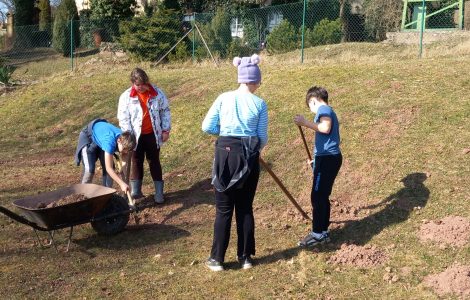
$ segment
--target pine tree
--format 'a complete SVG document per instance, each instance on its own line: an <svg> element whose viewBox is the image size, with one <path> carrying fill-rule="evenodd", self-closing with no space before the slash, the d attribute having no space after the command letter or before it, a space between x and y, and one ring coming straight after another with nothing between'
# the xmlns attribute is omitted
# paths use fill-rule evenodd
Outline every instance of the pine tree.
<svg viewBox="0 0 470 300"><path fill-rule="evenodd" d="M34 0L14 0L15 12L14 25L16 26L33 25Z"/></svg>
<svg viewBox="0 0 470 300"><path fill-rule="evenodd" d="M53 47L59 52L66 56L70 55L71 47L71 28L73 28L73 39L72 43L74 48L79 45L80 41L79 30L79 26L78 22L74 22L73 21L71 25L71 20L78 20L78 13L76 5L74 0L63 0L58 7L56 12L55 17L53 28Z"/></svg>
<svg viewBox="0 0 470 300"><path fill-rule="evenodd" d="M92 15L92 19L106 19L104 18L113 19L126 19L130 18L134 16L134 8L137 5L136 0L118 0L120 1L112 0L90 0Z"/></svg>
<svg viewBox="0 0 470 300"><path fill-rule="evenodd" d="M181 36L181 16L172 10L168 10L161 8L150 17L145 16L133 18L131 21L122 22L120 28L121 34L120 41L124 50L137 60L146 61L155 61L161 58L163 54L171 48L178 40Z"/></svg>
<svg viewBox="0 0 470 300"><path fill-rule="evenodd" d="M162 2L162 6L166 9L172 9L177 11L181 10L181 7L178 0L163 0Z"/></svg>
<svg viewBox="0 0 470 300"><path fill-rule="evenodd" d="M39 0L38 7L40 11L39 18L39 30L42 31L48 31L48 33L51 29L51 9L49 0Z"/></svg>

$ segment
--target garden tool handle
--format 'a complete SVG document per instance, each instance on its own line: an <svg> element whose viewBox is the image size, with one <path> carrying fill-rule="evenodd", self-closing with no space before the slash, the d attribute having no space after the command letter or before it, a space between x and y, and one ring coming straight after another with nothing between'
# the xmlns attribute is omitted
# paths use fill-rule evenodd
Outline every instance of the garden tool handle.
<svg viewBox="0 0 470 300"><path fill-rule="evenodd" d="M290 193L283 184L267 164L261 157L259 157L259 161L260 163L263 167L271 176L281 189L291 202L301 214L304 218L308 220L312 220L307 214L300 206Z"/></svg>
<svg viewBox="0 0 470 300"><path fill-rule="evenodd" d="M130 193L129 188L126 192L126 193L128 199L128 203L131 208L135 208L135 202ZM116 160L121 174L124 175L123 173L122 166L121 157L117 157L116 155ZM127 183L125 179L126 178L122 178L126 183L127 185Z"/></svg>
<svg viewBox="0 0 470 300"><path fill-rule="evenodd" d="M306 150L309 160L312 161L312 157L309 150L305 137L304 133L301 127L301 126L298 125L299 130L303 141L304 146Z"/></svg>
<svg viewBox="0 0 470 300"><path fill-rule="evenodd" d="M128 200L129 205L131 208L135 207L135 202L131 195L130 191L128 190L127 189L126 193Z"/></svg>

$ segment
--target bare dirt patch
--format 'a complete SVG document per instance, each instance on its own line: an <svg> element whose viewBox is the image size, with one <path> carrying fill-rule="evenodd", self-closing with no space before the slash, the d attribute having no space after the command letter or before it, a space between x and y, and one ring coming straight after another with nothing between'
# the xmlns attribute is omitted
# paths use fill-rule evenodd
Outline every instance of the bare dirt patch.
<svg viewBox="0 0 470 300"><path fill-rule="evenodd" d="M427 276L424 280L424 284L429 287L433 289L435 293L442 297L447 296L451 294L455 295L461 299L467 299L470 295L470 266L466 265L462 266L462 265L457 264L450 267L441 273Z"/></svg>
<svg viewBox="0 0 470 300"><path fill-rule="evenodd" d="M74 153L74 148L56 148L49 150L27 155L27 156L20 155L9 159L0 159L0 165L2 168L11 167L15 167L19 166L24 167L31 167L35 168L43 166L51 166L55 165L64 164L72 160ZM53 153L53 155L50 154Z"/></svg>
<svg viewBox="0 0 470 300"><path fill-rule="evenodd" d="M381 265L385 263L388 259L387 255L382 251L375 246L371 245L362 246L342 244L340 249L327 262L333 264L346 265L360 267L371 267Z"/></svg>
<svg viewBox="0 0 470 300"><path fill-rule="evenodd" d="M447 216L441 220L433 221L426 221L422 224L418 233L419 239L423 241L428 241L442 243L453 246L460 247L464 246L468 243L470 236L470 222L466 219L462 217L456 216Z"/></svg>

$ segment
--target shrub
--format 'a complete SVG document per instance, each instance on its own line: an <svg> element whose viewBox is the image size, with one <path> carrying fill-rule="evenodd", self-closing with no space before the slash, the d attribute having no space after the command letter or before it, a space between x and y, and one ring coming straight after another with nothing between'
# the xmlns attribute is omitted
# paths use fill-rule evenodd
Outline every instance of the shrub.
<svg viewBox="0 0 470 300"><path fill-rule="evenodd" d="M390 31L395 31L399 30L401 22L403 3L402 1L388 0L364 0L365 26L370 36L375 40L380 41L386 39L386 33Z"/></svg>
<svg viewBox="0 0 470 300"><path fill-rule="evenodd" d="M291 51L299 47L299 41L300 35L296 33L295 27L286 20L282 20L280 24L274 28L272 32L268 35L267 40L267 49L269 53L283 53Z"/></svg>
<svg viewBox="0 0 470 300"><path fill-rule="evenodd" d="M260 42L260 37L255 25L253 21L252 21L248 19L243 22L243 42L249 47L257 49L259 47L261 40Z"/></svg>
<svg viewBox="0 0 470 300"><path fill-rule="evenodd" d="M0 83L5 85L9 85L11 82L12 75L15 68L12 66L7 65L5 60L1 58L0 59Z"/></svg>
<svg viewBox="0 0 470 300"><path fill-rule="evenodd" d="M124 21L120 23L120 42L124 50L132 57L141 61L156 61L177 42L182 35L180 29L180 15L172 10L159 9L157 13L150 17L144 16L135 18L129 21Z"/></svg>
<svg viewBox="0 0 470 300"><path fill-rule="evenodd" d="M2 65L4 66L0 66L0 83L4 84L5 85L9 85L12 75L14 69L10 66L8 66Z"/></svg>
<svg viewBox="0 0 470 300"><path fill-rule="evenodd" d="M137 5L136 0L118 0L120 1L112 0L90 0L92 19L103 19L107 18L118 19L129 18L134 16L134 9Z"/></svg>
<svg viewBox="0 0 470 300"><path fill-rule="evenodd" d="M41 31L45 31L50 32L51 30L51 9L49 0L39 0L38 3L38 9L40 10L39 15L39 30Z"/></svg>
<svg viewBox="0 0 470 300"><path fill-rule="evenodd" d="M74 0L63 0L58 7L56 12L55 17L53 28L53 47L59 52L66 56L70 55L71 47L72 45L74 48L80 44L80 35L79 28L78 24L74 23L71 24L70 20L78 20L78 12ZM73 43L71 46L71 29L73 26Z"/></svg>
<svg viewBox="0 0 470 300"><path fill-rule="evenodd" d="M323 19L315 26L313 30L307 29L305 35L305 47L313 46L340 43L342 36L342 27L340 19L334 20L336 21L331 21L327 19Z"/></svg>
<svg viewBox="0 0 470 300"><path fill-rule="evenodd" d="M228 54L228 57L232 58L236 56L242 57L245 56L250 56L257 50L244 43L243 44L243 40L239 38L234 38L236 39L233 39L229 46L227 54Z"/></svg>
<svg viewBox="0 0 470 300"><path fill-rule="evenodd" d="M189 50L188 51L188 46L183 40L181 43L177 45L173 52L169 54L169 60L173 62L182 62L188 60L190 57L191 59L191 54Z"/></svg>
<svg viewBox="0 0 470 300"><path fill-rule="evenodd" d="M195 52L195 56L199 62L205 59L210 58L210 56L207 50L204 45L203 45L196 47Z"/></svg>
<svg viewBox="0 0 470 300"><path fill-rule="evenodd" d="M209 48L213 51L213 55L223 58L227 57L227 51L230 44L232 40L230 24L231 24L231 18L229 14L222 8L218 8L213 18L210 23L200 26L205 38Z"/></svg>

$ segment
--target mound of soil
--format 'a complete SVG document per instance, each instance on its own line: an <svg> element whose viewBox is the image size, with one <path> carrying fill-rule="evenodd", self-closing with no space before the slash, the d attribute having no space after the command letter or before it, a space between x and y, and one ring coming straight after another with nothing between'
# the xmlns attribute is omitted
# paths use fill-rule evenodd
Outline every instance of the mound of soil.
<svg viewBox="0 0 470 300"><path fill-rule="evenodd" d="M468 299L470 295L470 266L467 265L463 266L457 264L453 266L448 268L443 272L438 274L426 276L424 280L424 284L433 289L439 296L443 297L450 294L456 295L460 298Z"/></svg>
<svg viewBox="0 0 470 300"><path fill-rule="evenodd" d="M328 262L334 264L348 265L352 266L363 267L370 267L374 266L381 265L386 262L388 258L386 254L374 246L368 245L362 247L362 246L342 244L340 249L338 250L336 254L331 257Z"/></svg>
<svg viewBox="0 0 470 300"><path fill-rule="evenodd" d="M418 233L418 237L423 241L431 241L440 243L444 243L453 246L460 247L464 246L468 243L470 236L470 222L466 219L462 217L454 216L448 216L441 220L435 221L426 221L420 228Z"/></svg>
<svg viewBox="0 0 470 300"><path fill-rule="evenodd" d="M68 204L77 202L88 199L84 194L73 194L68 196L67 196L50 203L46 205L45 203L41 202L38 204L37 208L51 208Z"/></svg>

